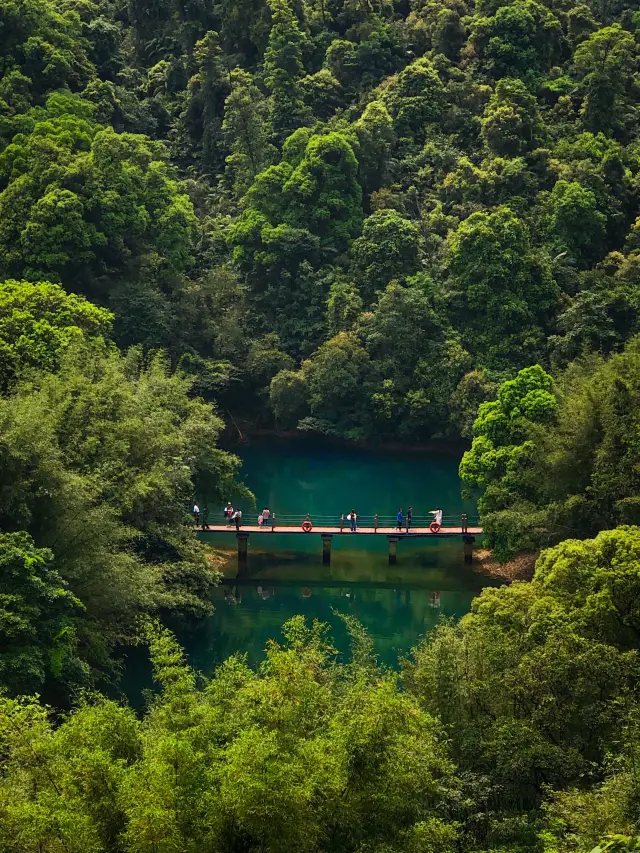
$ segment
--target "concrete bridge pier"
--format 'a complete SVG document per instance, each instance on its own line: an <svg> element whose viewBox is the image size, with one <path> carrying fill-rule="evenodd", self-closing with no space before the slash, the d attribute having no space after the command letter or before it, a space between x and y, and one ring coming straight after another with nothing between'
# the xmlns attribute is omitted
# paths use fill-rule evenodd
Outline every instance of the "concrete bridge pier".
<svg viewBox="0 0 640 853"><path fill-rule="evenodd" d="M248 545L249 533L240 531L236 533L238 549L238 563L239 567L246 567L247 561Z"/></svg>
<svg viewBox="0 0 640 853"><path fill-rule="evenodd" d="M388 535L389 549L389 564L395 565L397 561L397 544L400 538L397 536Z"/></svg>
<svg viewBox="0 0 640 853"><path fill-rule="evenodd" d="M322 561L323 565L330 565L331 559L331 550L333 534L321 534L322 542Z"/></svg>
<svg viewBox="0 0 640 853"><path fill-rule="evenodd" d="M473 561L473 548L475 541L475 536L467 534L463 535L463 542L464 564L471 564Z"/></svg>

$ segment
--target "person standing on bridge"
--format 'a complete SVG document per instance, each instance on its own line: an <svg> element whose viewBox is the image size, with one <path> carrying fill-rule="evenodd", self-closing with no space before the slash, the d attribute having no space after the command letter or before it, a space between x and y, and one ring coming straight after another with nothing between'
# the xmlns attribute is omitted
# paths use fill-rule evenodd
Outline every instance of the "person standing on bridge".
<svg viewBox="0 0 640 853"><path fill-rule="evenodd" d="M234 511L231 502L227 502L226 506L224 509L223 514L227 521L227 524L230 524Z"/></svg>
<svg viewBox="0 0 640 853"><path fill-rule="evenodd" d="M267 525L269 519L271 514L269 509L265 506L262 512L263 520L264 524Z"/></svg>
<svg viewBox="0 0 640 853"><path fill-rule="evenodd" d="M351 532L356 532L357 530L357 515L355 509L352 509L349 515L350 515L351 527Z"/></svg>
<svg viewBox="0 0 640 853"><path fill-rule="evenodd" d="M400 508L397 515L397 526L398 530L402 530L404 515L403 517L403 512L402 508Z"/></svg>
<svg viewBox="0 0 640 853"><path fill-rule="evenodd" d="M411 504L408 508L406 519L406 530L408 533L412 523L412 507Z"/></svg>
<svg viewBox="0 0 640 853"><path fill-rule="evenodd" d="M436 510L429 511L429 513L434 515L434 520L441 528L442 524L443 514L441 509L437 506Z"/></svg>
<svg viewBox="0 0 640 853"><path fill-rule="evenodd" d="M196 525L199 523L200 515L200 511L199 506L195 503L194 502L193 509L193 513L194 521Z"/></svg>
<svg viewBox="0 0 640 853"><path fill-rule="evenodd" d="M239 509L233 513L233 518L235 521L236 530L239 531L241 525L242 515L242 511Z"/></svg>

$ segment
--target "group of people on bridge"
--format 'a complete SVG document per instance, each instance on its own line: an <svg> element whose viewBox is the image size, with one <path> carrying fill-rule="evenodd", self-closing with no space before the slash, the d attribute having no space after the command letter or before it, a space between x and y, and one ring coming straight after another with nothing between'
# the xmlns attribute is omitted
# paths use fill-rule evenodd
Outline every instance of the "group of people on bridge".
<svg viewBox="0 0 640 853"><path fill-rule="evenodd" d="M402 507L400 508L396 516L397 528L400 532L404 528L408 533L411 528L413 520L413 507L410 504L405 517ZM430 525L431 532L437 532L442 528L443 511L438 507L427 512L434 517ZM357 532L357 522L358 516L354 508L346 515L346 520L350 527L351 532ZM375 531L379 526L379 517L377 513L373 519L373 526ZM342 514L340 526L341 530L344 528L344 516Z"/></svg>
<svg viewBox="0 0 640 853"><path fill-rule="evenodd" d="M396 529L400 532L404 531L409 533L413 525L413 508L410 504L405 515L403 508L399 509L396 518ZM234 509L230 501L223 509L223 516L228 527L235 523L236 530L241 530L243 513L240 509ZM352 532L358 532L358 514L355 509L351 509L347 514L341 514L339 521L340 533L347 527ZM266 505L258 515L258 528L275 530L275 515ZM427 513L433 517L428 526L431 533L438 533L442 527L443 521L443 512L439 506ZM202 514L198 505L194 502L193 509L194 522L196 526L201 525L204 531L210 526L206 523L206 512ZM313 528L311 517L307 514L301 525L302 532L311 532ZM380 526L378 514L374 514L371 526L376 533ZM467 522L466 514L461 515L461 525L462 533L466 532ZM290 527L291 523L285 523L284 527Z"/></svg>
<svg viewBox="0 0 640 853"><path fill-rule="evenodd" d="M406 517L403 516L403 509L400 508L397 515L397 526L398 530L402 530L404 522L407 533L410 529L413 521L413 509L410 504L407 511ZM438 532L442 526L443 513L439 506L434 510L427 511L429 515L433 515L434 517L430 525L430 529L434 532Z"/></svg>
<svg viewBox="0 0 640 853"><path fill-rule="evenodd" d="M242 510L233 508L231 502L227 502L223 510L223 515L228 526L234 523L237 530L239 530L242 524L242 519L243 515ZM196 526L202 525L203 530L210 526L206 522L206 518L201 512L200 508L195 502L192 509L194 520ZM260 527L267 526L272 513L267 506L263 508L258 517L258 524Z"/></svg>

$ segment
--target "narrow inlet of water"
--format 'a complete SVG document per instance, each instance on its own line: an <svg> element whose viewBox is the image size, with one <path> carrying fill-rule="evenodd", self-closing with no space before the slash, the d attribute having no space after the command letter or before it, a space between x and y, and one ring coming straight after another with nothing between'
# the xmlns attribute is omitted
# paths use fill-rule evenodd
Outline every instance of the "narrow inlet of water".
<svg viewBox="0 0 640 853"><path fill-rule="evenodd" d="M396 566L389 566L386 535L353 537L347 532L333 536L331 566L322 566L320 536L314 533L296 536L268 532L252 533L249 538L247 567L239 570L234 532L203 535L214 548L229 553L224 580L213 596L215 611L210 618L177 630L193 667L206 673L234 653L245 653L252 665L261 661L267 641L281 638L281 625L297 613L329 624L337 650L348 653L348 635L339 613L353 614L371 634L380 662L397 668L399 660L444 617L458 618L466 613L479 590L496 582L464 564L462 540L438 538L399 541ZM445 515L476 514L475 502L462 500L458 469L461 452L415 453L384 452L331 445L316 441L262 440L233 449L243 459L242 478L255 495L258 509L241 504L244 522L254 524L259 510L266 505L278 516L290 515L335 518L355 507L360 516L392 516L412 505L415 518L440 505ZM150 670L137 649L127 667L124 688L129 696L150 683ZM210 524L222 523L222 506L210 508Z"/></svg>

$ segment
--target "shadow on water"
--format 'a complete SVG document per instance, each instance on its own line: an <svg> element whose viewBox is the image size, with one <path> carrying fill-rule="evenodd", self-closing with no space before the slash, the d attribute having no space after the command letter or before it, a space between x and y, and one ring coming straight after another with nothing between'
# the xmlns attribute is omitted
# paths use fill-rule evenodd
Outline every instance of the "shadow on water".
<svg viewBox="0 0 640 853"><path fill-rule="evenodd" d="M214 614L205 620L173 626L192 666L207 674L236 651L247 655L250 665L261 662L268 641L281 638L282 624L297 613L329 624L333 641L340 654L348 653L348 635L339 613L354 615L371 634L380 663L392 667L444 617L459 618L469 611L472 600L483 587L497 584L464 564L462 541L451 539L403 540L398 543L397 565L389 565L386 535L351 538L349 532L333 536L331 565L322 565L321 537L314 533L295 537L266 531L249 535L247 566L238 571L235 534L205 534L205 541L230 555L223 581L213 594ZM318 445L261 442L242 450L246 481L260 503L284 513L298 511L327 515L357 506L359 514L390 513L411 502L417 515L439 504L449 513L475 512L474 504L461 500L457 457L387 454ZM145 649L129 650L122 687L134 706L141 707L141 690L153 686ZM246 518L254 511L242 506Z"/></svg>
<svg viewBox="0 0 640 853"><path fill-rule="evenodd" d="M457 618L468 612L472 600L483 587L494 583L463 564L462 542L403 541L399 544L397 565L389 566L387 537L359 539L357 548L347 534L335 537L330 567L321 564L320 536L303 540L307 550L300 552L250 550L247 566L239 571L237 562L233 557L215 599L217 614L204 629L209 639L199 648L208 647L203 660L210 660L215 648L219 649L222 658L239 649L247 652L250 662L260 661L267 640L277 635L284 621L297 613L330 623L338 650L345 653L347 645L343 623L333 611L353 614L370 633L381 662L390 666L398 666L398 656L405 653L444 616Z"/></svg>
<svg viewBox="0 0 640 853"><path fill-rule="evenodd" d="M270 640L280 640L283 623L297 614L329 624L333 643L342 657L348 652L348 633L338 614L349 614L358 619L372 637L379 661L386 666L397 667L401 658L444 617L458 619L469 611L473 599L483 587L498 583L463 564L462 543L450 541L441 543L420 541L400 543L397 565L389 566L386 536L361 548L351 548L345 534L345 541L334 546L330 567L322 565L320 537L304 538L305 551L250 549L246 567L239 570L235 553L229 551L229 561L222 582L213 594L214 614L206 619L173 626L192 666L206 675L233 653L246 653L249 664L255 665L264 659L264 650ZM122 688L134 706L141 707L141 690L153 687L148 657L145 649L130 650Z"/></svg>

